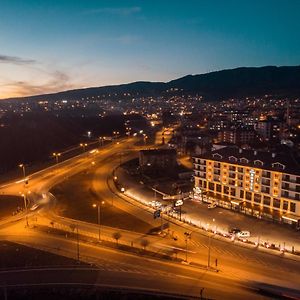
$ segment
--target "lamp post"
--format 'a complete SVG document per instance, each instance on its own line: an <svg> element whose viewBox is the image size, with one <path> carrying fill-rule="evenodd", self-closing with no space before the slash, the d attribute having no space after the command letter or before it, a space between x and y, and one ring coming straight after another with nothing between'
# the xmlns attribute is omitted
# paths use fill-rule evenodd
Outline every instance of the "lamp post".
<svg viewBox="0 0 300 300"><path fill-rule="evenodd" d="M83 149L83 152L85 152L85 148L87 147L87 143L80 143L80 147L84 148Z"/></svg>
<svg viewBox="0 0 300 300"><path fill-rule="evenodd" d="M22 194L24 202L24 206L26 215L26 225L28 228L29 224L28 222L27 207L27 203L26 194Z"/></svg>
<svg viewBox="0 0 300 300"><path fill-rule="evenodd" d="M22 168L23 173L23 177L25 181L26 176L25 165L23 164L19 164L19 167Z"/></svg>
<svg viewBox="0 0 300 300"><path fill-rule="evenodd" d="M188 239L191 239L191 234L193 233L186 232L184 233L185 237L186 249L185 253L186 255L185 262L187 262L187 257L188 247L187 249L188 245Z"/></svg>
<svg viewBox="0 0 300 300"><path fill-rule="evenodd" d="M208 269L210 268L210 264L211 250L211 238L216 234L212 233L211 235L208 235L209 240L208 255L208 261L207 265Z"/></svg>
<svg viewBox="0 0 300 300"><path fill-rule="evenodd" d="M103 137L101 137L103 136L99 137L99 146L103 146Z"/></svg>
<svg viewBox="0 0 300 300"><path fill-rule="evenodd" d="M97 215L98 231L98 240L101 241L101 205L105 203L106 202L102 201L101 202L97 204L94 204L92 205L94 209L95 208L97 207Z"/></svg>
<svg viewBox="0 0 300 300"><path fill-rule="evenodd" d="M61 155L61 153L54 152L53 154L53 158L54 156L56 160L56 164L58 164L59 160L59 158Z"/></svg>

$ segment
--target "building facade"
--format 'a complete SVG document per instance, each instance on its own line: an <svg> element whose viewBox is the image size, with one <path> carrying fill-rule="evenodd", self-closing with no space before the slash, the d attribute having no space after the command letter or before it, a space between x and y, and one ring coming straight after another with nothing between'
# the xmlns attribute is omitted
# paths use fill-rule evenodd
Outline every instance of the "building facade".
<svg viewBox="0 0 300 300"><path fill-rule="evenodd" d="M139 165L142 171L143 170L173 170L173 168L177 166L177 153L175 149L150 149L148 150L141 150L139 153Z"/></svg>
<svg viewBox="0 0 300 300"><path fill-rule="evenodd" d="M195 197L205 201L215 201L219 206L238 211L243 213L261 218L271 219L280 222L292 224L296 227L300 227L300 169L298 163L291 157L287 153L286 155L267 152L263 152L226 147L215 151L210 152L198 157L194 157Z"/></svg>
<svg viewBox="0 0 300 300"><path fill-rule="evenodd" d="M240 145L249 143L255 140L256 136L256 132L253 130L234 129L232 130L227 130L219 131L218 134L218 138L219 142L224 142L229 143L236 144Z"/></svg>

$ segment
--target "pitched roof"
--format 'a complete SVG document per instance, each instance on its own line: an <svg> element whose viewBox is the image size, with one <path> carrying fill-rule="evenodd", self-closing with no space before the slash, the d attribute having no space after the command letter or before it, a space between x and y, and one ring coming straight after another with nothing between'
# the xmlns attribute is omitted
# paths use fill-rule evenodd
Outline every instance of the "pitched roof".
<svg viewBox="0 0 300 300"><path fill-rule="evenodd" d="M200 158L209 159L242 165L247 165L263 169L271 170L275 171L276 170L285 173L300 175L300 164L291 153L275 153L263 151L247 150L229 147L226 147L221 149L213 151L208 152L200 156ZM254 161L260 161L264 163L262 165L258 163ZM247 158L248 163L244 162ZM232 157L237 159L233 161Z"/></svg>

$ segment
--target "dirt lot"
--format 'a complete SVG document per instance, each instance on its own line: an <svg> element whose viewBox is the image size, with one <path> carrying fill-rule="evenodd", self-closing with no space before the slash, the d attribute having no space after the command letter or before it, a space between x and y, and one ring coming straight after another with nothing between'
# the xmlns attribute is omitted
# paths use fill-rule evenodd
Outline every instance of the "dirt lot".
<svg viewBox="0 0 300 300"><path fill-rule="evenodd" d="M49 253L39 250L31 248L18 244L6 241L0 241L0 249L1 253L0 258L0 269L15 268L19 268L37 266L46 266L53 265L51 266L64 265L75 265L76 261L70 258L68 258Z"/></svg>
<svg viewBox="0 0 300 300"><path fill-rule="evenodd" d="M10 216L19 209L23 209L24 206L22 197L15 196L11 196L1 195L0 198L0 220L9 216Z"/></svg>
<svg viewBox="0 0 300 300"><path fill-rule="evenodd" d="M58 201L59 214L66 217L74 218L79 220L97 223L97 209L92 206L94 202L105 201L105 199L101 199L91 188L91 183L93 175L92 173L88 173L82 172L72 177L66 181L54 187L51 191L56 197ZM129 230L135 230L143 233L147 232L152 228L149 224L117 208L106 201L101 207L101 224L108 226Z"/></svg>

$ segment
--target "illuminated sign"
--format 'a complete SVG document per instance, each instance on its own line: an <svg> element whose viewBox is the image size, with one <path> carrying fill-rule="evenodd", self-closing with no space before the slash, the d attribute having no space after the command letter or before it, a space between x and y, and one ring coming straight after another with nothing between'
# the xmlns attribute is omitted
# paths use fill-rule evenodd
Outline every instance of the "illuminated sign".
<svg viewBox="0 0 300 300"><path fill-rule="evenodd" d="M253 192L254 180L255 172L252 168L250 171L250 190L252 190Z"/></svg>

